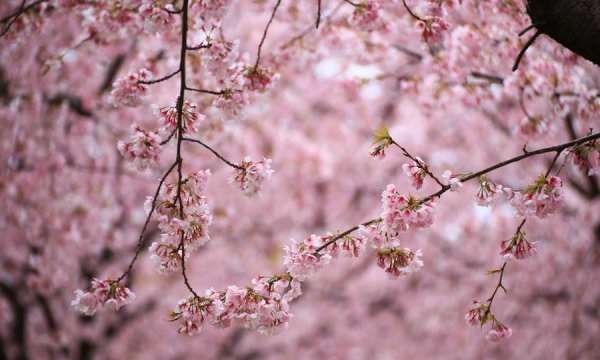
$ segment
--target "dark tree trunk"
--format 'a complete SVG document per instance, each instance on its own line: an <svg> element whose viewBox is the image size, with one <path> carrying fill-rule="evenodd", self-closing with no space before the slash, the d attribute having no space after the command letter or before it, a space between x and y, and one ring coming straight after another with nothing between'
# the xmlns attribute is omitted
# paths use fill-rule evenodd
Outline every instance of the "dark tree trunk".
<svg viewBox="0 0 600 360"><path fill-rule="evenodd" d="M528 0L527 10L536 28L543 34L547 35L574 52L600 66L600 0Z"/></svg>

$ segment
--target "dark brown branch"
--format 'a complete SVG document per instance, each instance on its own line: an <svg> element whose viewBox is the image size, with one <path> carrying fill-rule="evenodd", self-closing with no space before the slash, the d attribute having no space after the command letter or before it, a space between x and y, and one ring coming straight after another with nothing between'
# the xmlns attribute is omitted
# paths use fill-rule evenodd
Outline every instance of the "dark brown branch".
<svg viewBox="0 0 600 360"><path fill-rule="evenodd" d="M532 37L528 40L520 51L517 57L513 66L512 71L516 71L517 70L522 59L524 55L527 50L535 41L542 33L542 32L538 30Z"/></svg>
<svg viewBox="0 0 600 360"><path fill-rule="evenodd" d="M569 142L554 146L544 148L533 151L530 151L525 154L520 155L504 161L472 174L467 176L460 179L463 182L465 182L498 169L505 166L522 160L526 158L547 153L562 151L568 148L578 145L600 138L600 132L598 132Z"/></svg>
<svg viewBox="0 0 600 360"><path fill-rule="evenodd" d="M181 18L182 24L179 72L181 73L179 95L177 101L177 146L176 161L178 177L177 184L177 191L175 203L179 202L179 215L182 220L185 218L184 208L181 193L182 189L183 177L182 171L183 161L181 154L181 147L183 140L184 129L183 128L183 110L186 87L186 56L187 46L188 24L188 6L189 0L183 0ZM190 283L187 276L185 262L185 233L181 232L179 247L182 253L181 262L181 270L185 285L194 296L199 297L193 288Z"/></svg>
<svg viewBox="0 0 600 360"><path fill-rule="evenodd" d="M321 18L322 5L322 1L321 0L317 0L317 16L315 26L316 29L318 29L320 24Z"/></svg>

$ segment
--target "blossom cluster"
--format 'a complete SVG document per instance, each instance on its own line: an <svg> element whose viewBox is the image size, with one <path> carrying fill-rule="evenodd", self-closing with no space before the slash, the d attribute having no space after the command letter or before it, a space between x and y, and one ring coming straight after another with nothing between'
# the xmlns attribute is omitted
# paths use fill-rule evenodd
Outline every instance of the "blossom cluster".
<svg viewBox="0 0 600 360"><path fill-rule="evenodd" d="M535 255L537 251L535 244L528 241L524 232L519 229L516 234L514 234L512 238L502 241L501 246L501 250L500 254L504 256L511 257L518 259L523 259Z"/></svg>
<svg viewBox="0 0 600 360"><path fill-rule="evenodd" d="M404 172L411 180L412 184L417 190L421 188L423 184L424 178L427 176L426 165L422 159L418 157L411 163L405 163L402 167Z"/></svg>
<svg viewBox="0 0 600 360"><path fill-rule="evenodd" d="M161 147L160 145L161 139L158 133L144 130L139 125L132 125L132 134L129 142L119 141L117 147L122 156L127 160L133 162L134 166L139 170L142 170L153 167L157 165L161 151Z"/></svg>
<svg viewBox="0 0 600 360"><path fill-rule="evenodd" d="M437 44L442 41L444 32L448 30L449 26L447 22L442 18L437 16L428 16L417 23L421 31L421 36L423 41L431 45Z"/></svg>
<svg viewBox="0 0 600 360"><path fill-rule="evenodd" d="M327 252L318 255L315 251L325 245L331 238L331 236L322 236L312 235L304 240L291 240L291 244L285 246L284 249L285 254L283 259L284 265L289 273L294 277L302 281L308 276L314 273L325 265L329 264L333 256ZM328 250L331 248L324 248Z"/></svg>
<svg viewBox="0 0 600 360"><path fill-rule="evenodd" d="M139 106L142 102L142 98L145 94L147 90L147 86L140 82L149 80L153 73L146 69L140 69L139 71L130 73L126 76L118 79L114 82L112 91L111 92L111 97L114 104L122 106L134 107Z"/></svg>
<svg viewBox="0 0 600 360"><path fill-rule="evenodd" d="M423 261L421 260L422 254L420 250L412 251L411 249L398 247L382 247L377 250L377 265L392 277L397 277L401 275L405 275L419 271L423 266Z"/></svg>
<svg viewBox="0 0 600 360"><path fill-rule="evenodd" d="M84 314L89 316L94 315L101 306L105 306L116 311L123 306L132 302L135 298L135 294L126 287L122 285L116 280L105 280L93 279L91 283L91 289L88 291L83 291L78 288L75 292L75 299L70 303L74 308Z"/></svg>
<svg viewBox="0 0 600 360"><path fill-rule="evenodd" d="M196 111L197 105L185 100L182 105L181 110L182 129L184 133L192 133L198 131L197 122L205 119L205 116ZM173 131L178 127L179 114L177 106L169 106L169 107L160 108L159 115L166 131Z"/></svg>
<svg viewBox="0 0 600 360"><path fill-rule="evenodd" d="M474 326L479 326L483 327L486 323L491 322L491 326L486 336L489 341L498 342L504 339L509 338L512 334L512 329L507 326L498 320L491 312L489 303L483 304L475 301L473 307L469 310L465 316L465 319L468 324Z"/></svg>
<svg viewBox="0 0 600 360"><path fill-rule="evenodd" d="M527 187L521 192L515 192L511 202L520 216L529 216L534 215L538 217L543 218L556 212L562 203L563 198L562 193L562 188L563 184L560 178L556 176L550 176L542 175L537 178L535 182Z"/></svg>
<svg viewBox="0 0 600 360"><path fill-rule="evenodd" d="M497 194L507 194L510 198L513 195L512 190L501 185L495 183L491 181L483 174L479 179L479 188L476 194L476 201L479 206L487 207L491 204Z"/></svg>
<svg viewBox="0 0 600 360"><path fill-rule="evenodd" d="M256 195L261 189L265 181L269 179L274 172L271 166L271 159L265 159L258 161L252 161L250 157L246 157L235 171L233 176L230 178L230 182L237 184L245 195L249 197Z"/></svg>
<svg viewBox="0 0 600 360"><path fill-rule="evenodd" d="M575 146L569 153L572 158L573 163L580 169L589 176L600 174L600 142L596 141L590 142Z"/></svg>
<svg viewBox="0 0 600 360"><path fill-rule="evenodd" d="M386 189L382 194L382 213L383 225L387 233L391 235L397 234L400 232L412 229L424 228L430 226L433 222L433 213L435 204L432 200L424 202L413 197L400 194L395 185L389 184Z"/></svg>
<svg viewBox="0 0 600 360"><path fill-rule="evenodd" d="M167 184L161 192L154 203L158 217L161 234L160 240L153 242L149 249L152 255L152 259L158 263L161 272L173 272L180 269L184 251L186 260L191 251L196 250L208 242L210 238L208 229L212 221L212 215L208 205L205 193L208 178L210 174L210 170L204 170L192 174L184 178L180 184ZM146 205L147 212L151 210L153 203L153 198L148 198ZM184 207L184 214L180 213L182 203Z"/></svg>
<svg viewBox="0 0 600 360"><path fill-rule="evenodd" d="M354 10L350 19L350 24L362 30L369 32L382 30L386 30L386 25L381 16L380 10L381 8L379 1L363 1L355 6Z"/></svg>
<svg viewBox="0 0 600 360"><path fill-rule="evenodd" d="M243 288L235 286L229 286L226 290L218 292L211 289L207 290L205 296L199 296L193 295L180 301L171 315L171 320L179 323L179 332L188 335L193 335L201 331L205 324L221 327L228 327L234 325L257 330L262 333L269 334L286 325L292 316L289 311L289 302L301 294L301 284L288 274L269 277L259 276L253 280L250 286Z"/></svg>

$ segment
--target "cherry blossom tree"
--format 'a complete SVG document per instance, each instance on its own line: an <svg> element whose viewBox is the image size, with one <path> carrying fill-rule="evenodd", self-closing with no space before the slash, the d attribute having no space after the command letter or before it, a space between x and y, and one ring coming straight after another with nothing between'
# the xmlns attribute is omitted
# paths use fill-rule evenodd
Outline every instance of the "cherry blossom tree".
<svg viewBox="0 0 600 360"><path fill-rule="evenodd" d="M0 185L2 237L0 284L0 359L92 359L411 358L490 359L521 358L594 359L600 351L600 285L600 184L600 102L596 28L600 10L592 0L565 1L469 0L8 0L0 3L0 95L2 175Z"/></svg>

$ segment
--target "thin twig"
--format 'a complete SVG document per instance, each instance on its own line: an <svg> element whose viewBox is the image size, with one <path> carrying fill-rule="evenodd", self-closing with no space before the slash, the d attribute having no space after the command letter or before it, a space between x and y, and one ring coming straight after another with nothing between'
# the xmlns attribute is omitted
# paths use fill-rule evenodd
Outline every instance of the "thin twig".
<svg viewBox="0 0 600 360"><path fill-rule="evenodd" d="M176 133L177 131L177 129L174 129L169 135L166 139L161 142L160 141L160 145L166 145L172 138Z"/></svg>
<svg viewBox="0 0 600 360"><path fill-rule="evenodd" d="M227 92L225 90L217 91L208 90L195 88L187 87L185 89L190 91L202 93L207 94L216 95L221 96L219 95L223 95Z"/></svg>
<svg viewBox="0 0 600 360"><path fill-rule="evenodd" d="M161 188L169 174L170 174L178 163L174 162L160 180L153 198L150 210L147 216L139 236L136 251L134 256L130 262L126 270L117 280L118 283L127 276L131 271L142 249L143 241L145 233L150 221L153 214L156 208L156 204Z"/></svg>
<svg viewBox="0 0 600 360"><path fill-rule="evenodd" d="M427 165L413 156L402 146L396 142L397 141L392 140L392 144L396 146L402 151L403 155L411 160L421 169L437 183L440 187L444 188L446 185L441 182L429 169Z"/></svg>
<svg viewBox="0 0 600 360"><path fill-rule="evenodd" d="M168 80L176 75L181 72L181 69L179 69L175 71L174 72L160 78L152 80L148 80L144 81L142 80L138 81L138 83L148 85L157 83Z"/></svg>
<svg viewBox="0 0 600 360"><path fill-rule="evenodd" d="M255 63L254 68L255 72L258 68L261 56L262 48L267 35L269 29L273 21L277 11L282 1L283 0L277 0L277 2L273 9L271 16L265 28L260 42L258 47L257 54L256 62Z"/></svg>
<svg viewBox="0 0 600 360"><path fill-rule="evenodd" d="M196 143L199 144L207 149L212 152L215 156L221 160L229 166L234 168L238 170L244 170L244 168L228 160L223 156L211 147L203 142L199 140L185 137L180 140Z"/></svg>

